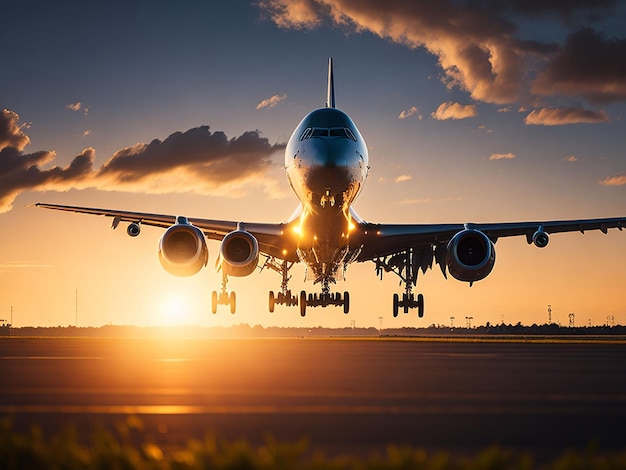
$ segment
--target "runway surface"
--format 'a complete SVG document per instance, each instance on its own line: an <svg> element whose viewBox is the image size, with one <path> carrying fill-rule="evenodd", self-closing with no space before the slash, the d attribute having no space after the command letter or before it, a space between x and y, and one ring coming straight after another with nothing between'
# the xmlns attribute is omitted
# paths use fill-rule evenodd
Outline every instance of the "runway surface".
<svg viewBox="0 0 626 470"><path fill-rule="evenodd" d="M440 342L384 340L296 339L134 339L0 338L0 416L13 415L17 431L38 423L46 433L55 433L72 422L79 430L91 431L95 425L112 426L129 415L140 417L147 433L161 444L176 444L211 433L228 440L243 438L257 444L269 433L281 441L293 442L307 437L310 448L333 455L345 453L364 456L384 450L386 444L410 445L434 451L475 452L492 445L544 454L571 448L582 449L594 442L604 449L626 449L623 429L626 418L626 344L568 344Z"/></svg>

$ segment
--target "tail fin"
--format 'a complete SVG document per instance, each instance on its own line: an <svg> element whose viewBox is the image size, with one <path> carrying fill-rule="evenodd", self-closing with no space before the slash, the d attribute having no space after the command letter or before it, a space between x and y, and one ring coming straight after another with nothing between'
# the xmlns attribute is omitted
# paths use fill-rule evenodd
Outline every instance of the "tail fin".
<svg viewBox="0 0 626 470"><path fill-rule="evenodd" d="M327 94L326 107L335 108L335 96L334 89L333 68L332 57L330 57L328 63L328 77Z"/></svg>

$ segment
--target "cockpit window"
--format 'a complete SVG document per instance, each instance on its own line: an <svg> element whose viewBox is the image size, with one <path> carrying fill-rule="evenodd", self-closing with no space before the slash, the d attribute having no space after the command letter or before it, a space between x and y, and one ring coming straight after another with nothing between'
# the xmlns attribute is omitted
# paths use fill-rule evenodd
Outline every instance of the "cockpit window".
<svg viewBox="0 0 626 470"><path fill-rule="evenodd" d="M306 128L300 137L300 141L306 140L306 139L310 138L312 132L312 128Z"/></svg>
<svg viewBox="0 0 626 470"><path fill-rule="evenodd" d="M314 137L333 137L346 138L356 142L356 138L353 133L349 128L341 127L343 128L333 128L329 129L325 128L308 128L304 130L300 137L301 141Z"/></svg>
<svg viewBox="0 0 626 470"><path fill-rule="evenodd" d="M318 128L314 128L312 133L311 137L328 137L329 130L327 129Z"/></svg>

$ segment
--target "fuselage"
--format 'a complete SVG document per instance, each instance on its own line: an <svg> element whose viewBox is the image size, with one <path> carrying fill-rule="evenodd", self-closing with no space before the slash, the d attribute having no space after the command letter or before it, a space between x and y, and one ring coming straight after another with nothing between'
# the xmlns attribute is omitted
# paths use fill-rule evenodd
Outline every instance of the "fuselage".
<svg viewBox="0 0 626 470"><path fill-rule="evenodd" d="M285 151L285 166L289 182L303 208L299 218L299 258L311 268L310 277L317 282L330 281L337 277L339 265L350 255L349 235L354 226L351 219L350 206L361 190L369 171L367 145L350 116L335 108L326 107L312 111L298 125L290 138Z"/></svg>

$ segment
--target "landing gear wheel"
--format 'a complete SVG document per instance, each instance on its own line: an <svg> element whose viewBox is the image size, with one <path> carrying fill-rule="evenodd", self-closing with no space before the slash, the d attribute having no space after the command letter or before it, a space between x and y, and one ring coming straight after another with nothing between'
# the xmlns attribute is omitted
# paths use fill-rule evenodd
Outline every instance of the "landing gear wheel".
<svg viewBox="0 0 626 470"><path fill-rule="evenodd" d="M275 300L274 293L273 291L269 291L269 312L272 313L274 312L275 304Z"/></svg>
<svg viewBox="0 0 626 470"><path fill-rule="evenodd" d="M396 317L398 316L399 310L399 295L396 293L394 293L393 298L393 316Z"/></svg>
<svg viewBox="0 0 626 470"><path fill-rule="evenodd" d="M233 314L236 312L236 295L234 291L230 293L229 301L230 307L230 313Z"/></svg>
<svg viewBox="0 0 626 470"><path fill-rule="evenodd" d="M350 301L350 296L348 291L344 292L343 305L343 310L344 314L348 314L349 313ZM341 296L339 295L341 294L337 294L337 297Z"/></svg>
<svg viewBox="0 0 626 470"><path fill-rule="evenodd" d="M424 298L422 294L418 294L417 303L418 313L418 317L421 318L423 317L424 313Z"/></svg>
<svg viewBox="0 0 626 470"><path fill-rule="evenodd" d="M304 290L300 292L299 304L300 308L300 314L303 318L306 315L307 297L306 293Z"/></svg>
<svg viewBox="0 0 626 470"><path fill-rule="evenodd" d="M409 308L409 295L405 293L402 298L403 312L404 314L408 314Z"/></svg>
<svg viewBox="0 0 626 470"><path fill-rule="evenodd" d="M217 307L218 295L216 291L213 291L212 293L212 297L211 310L213 314L216 314L217 312Z"/></svg>

